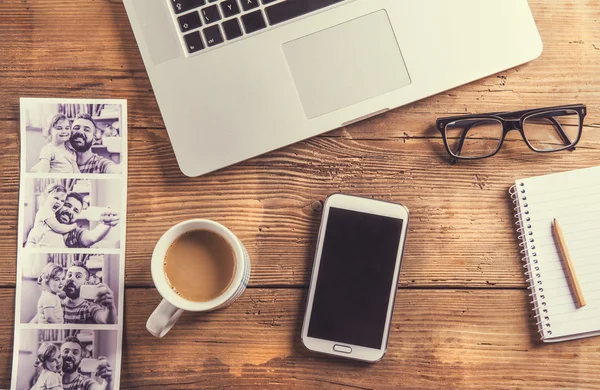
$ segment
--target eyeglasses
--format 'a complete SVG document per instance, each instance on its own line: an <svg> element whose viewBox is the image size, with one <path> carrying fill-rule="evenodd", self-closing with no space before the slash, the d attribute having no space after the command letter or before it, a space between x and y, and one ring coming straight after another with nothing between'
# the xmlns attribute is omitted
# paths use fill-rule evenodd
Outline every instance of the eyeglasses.
<svg viewBox="0 0 600 390"><path fill-rule="evenodd" d="M586 114L586 106L582 104L577 104L511 112L479 114L438 118L436 122L437 129L441 132L447 152L452 156L451 163L455 163L460 159L479 159L493 156L499 151L508 132L518 130L528 147L535 152L546 153L569 149L574 150L581 137L584 118Z"/></svg>

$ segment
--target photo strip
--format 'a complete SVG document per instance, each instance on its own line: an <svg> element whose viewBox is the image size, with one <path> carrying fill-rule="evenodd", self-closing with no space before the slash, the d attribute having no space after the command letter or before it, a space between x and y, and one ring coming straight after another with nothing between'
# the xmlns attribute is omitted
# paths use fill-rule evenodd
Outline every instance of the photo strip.
<svg viewBox="0 0 600 390"><path fill-rule="evenodd" d="M20 134L21 138L19 214L13 355L11 389L57 389L80 390L119 388L122 350L123 326L127 189L127 101L119 99L53 99L21 98Z"/></svg>
<svg viewBox="0 0 600 390"><path fill-rule="evenodd" d="M82 324L118 324L119 269L119 254L71 254L49 253L25 253L22 257L20 311L22 324L58 325L63 324L71 325Z"/></svg>
<svg viewBox="0 0 600 390"><path fill-rule="evenodd" d="M122 207L124 203L121 191L122 181L118 179L78 179L46 178L26 178L22 191L22 214L23 230L22 245L26 248L46 248L59 251L66 248L95 248L116 249L120 248Z"/></svg>
<svg viewBox="0 0 600 390"><path fill-rule="evenodd" d="M118 174L122 172L122 154L125 143L122 128L123 104L91 103L66 103L50 102L43 99L27 99L22 106L22 124L25 128L25 171L30 173L73 174Z"/></svg>
<svg viewBox="0 0 600 390"><path fill-rule="evenodd" d="M118 389L115 385L114 368L117 360L118 340L117 330L41 329L23 329L15 349L18 350L16 378L13 374L13 388L20 390L41 389L79 389L83 390L100 387L107 390Z"/></svg>

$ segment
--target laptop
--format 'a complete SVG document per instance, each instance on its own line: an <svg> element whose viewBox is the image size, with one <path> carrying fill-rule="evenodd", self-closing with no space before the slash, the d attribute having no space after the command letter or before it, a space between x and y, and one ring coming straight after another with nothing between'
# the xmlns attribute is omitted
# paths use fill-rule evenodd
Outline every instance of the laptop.
<svg viewBox="0 0 600 390"><path fill-rule="evenodd" d="M542 42L526 0L482 1L478 0L123 0L181 171L188 176L198 176L339 127L348 125L395 108L535 59L542 52Z"/></svg>

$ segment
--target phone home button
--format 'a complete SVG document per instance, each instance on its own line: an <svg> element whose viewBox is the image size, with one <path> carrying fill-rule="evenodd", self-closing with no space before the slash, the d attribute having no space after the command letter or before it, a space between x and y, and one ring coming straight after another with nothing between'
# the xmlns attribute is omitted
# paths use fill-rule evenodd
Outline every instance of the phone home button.
<svg viewBox="0 0 600 390"><path fill-rule="evenodd" d="M347 346L341 345L334 345L333 348L334 351L345 353L350 353L352 352L352 348Z"/></svg>

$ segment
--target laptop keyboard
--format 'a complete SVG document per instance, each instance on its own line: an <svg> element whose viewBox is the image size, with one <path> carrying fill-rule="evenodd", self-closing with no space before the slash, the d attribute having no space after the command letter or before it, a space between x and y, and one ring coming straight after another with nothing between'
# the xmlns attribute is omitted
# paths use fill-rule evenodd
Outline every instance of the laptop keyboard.
<svg viewBox="0 0 600 390"><path fill-rule="evenodd" d="M311 13L336 4L341 3L346 0L170 0L183 41L189 54L199 53L206 49L224 44L226 42L242 38L247 35L267 29L282 23Z"/></svg>

